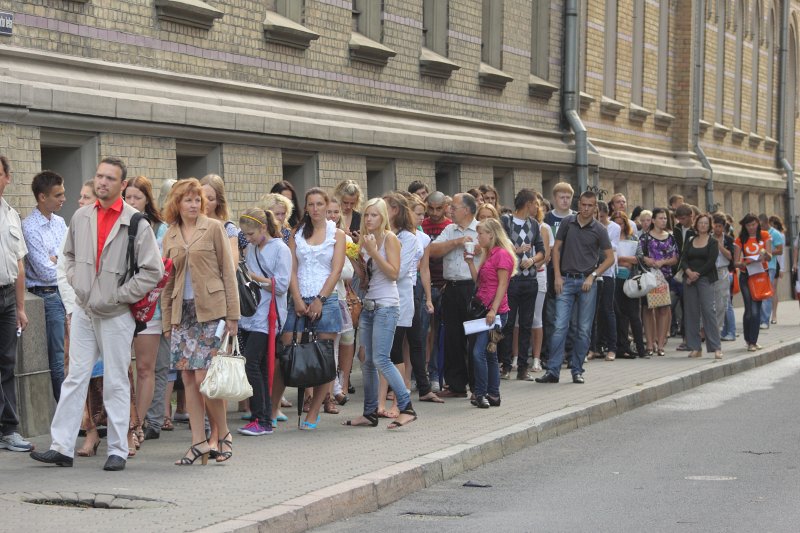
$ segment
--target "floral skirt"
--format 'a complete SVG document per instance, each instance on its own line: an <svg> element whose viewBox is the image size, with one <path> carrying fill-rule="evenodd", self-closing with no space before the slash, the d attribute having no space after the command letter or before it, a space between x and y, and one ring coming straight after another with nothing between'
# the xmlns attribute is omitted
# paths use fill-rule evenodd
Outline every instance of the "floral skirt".
<svg viewBox="0 0 800 533"><path fill-rule="evenodd" d="M180 324L172 330L170 342L170 368L176 370L201 370L208 369L212 358L217 354L219 342L215 335L218 320L203 322L197 322L194 300L184 300L182 304L182 316Z"/></svg>

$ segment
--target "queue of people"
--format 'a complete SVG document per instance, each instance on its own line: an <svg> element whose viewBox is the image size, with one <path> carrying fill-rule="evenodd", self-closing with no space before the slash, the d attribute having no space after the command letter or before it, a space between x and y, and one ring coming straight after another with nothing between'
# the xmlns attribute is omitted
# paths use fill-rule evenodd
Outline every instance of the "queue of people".
<svg viewBox="0 0 800 533"><path fill-rule="evenodd" d="M569 183L555 184L549 201L533 189L520 189L507 209L491 184L448 196L420 182L366 201L357 182L346 179L331 191L315 187L299 194L289 182L281 181L232 221L223 179L215 175L167 182L157 203L151 181L145 176L128 177L124 161L105 157L81 191L80 207L68 225L56 214L66 200L63 178L50 170L38 173L31 186L37 206L23 222L1 195L12 173L9 160L0 156L0 245L4 260L0 276L0 410L0 448L28 452L39 462L72 467L75 457L96 455L101 440L99 426L107 426L107 470L120 471L146 442L173 428L172 393L180 388L180 406L191 427L191 441L175 465L229 461L234 456L234 434L249 437L269 435L286 417L285 380L270 354L308 329L335 345L336 378L306 390L298 429L312 432L321 427L323 414L336 414L354 392L349 374L357 357L363 377L362 415L342 422L345 426L375 427L386 417L389 429L402 429L418 419L410 397L416 390L419 401L437 403L462 397L481 409L501 406L501 381L512 379L558 384L565 361L575 385L585 383L585 361L663 357L669 337L682 339L677 349L696 359L706 351L721 360L723 342L736 339L731 295L738 290L744 299L743 337L749 351L759 350L758 333L776 322L777 303L752 281L766 277L773 286L783 274L783 222L777 217L744 216L737 232L729 215L703 213L674 196L666 208L628 210L625 196L616 193L607 203L591 191L581 192L573 212L574 191ZM23 290L44 298L53 395L57 403L48 451L36 451L18 432L13 390L13 365L17 334L27 326ZM225 400L206 398L200 388L224 337L238 337L252 394L245 425L232 432ZM261 297L251 317L241 315L236 265L256 283ZM164 284L157 309L148 322L137 325L129 308L160 284ZM626 282L646 272L656 281L646 295L629 293ZM129 269L129 250L133 250L135 269ZM79 430L86 436L77 447Z"/></svg>

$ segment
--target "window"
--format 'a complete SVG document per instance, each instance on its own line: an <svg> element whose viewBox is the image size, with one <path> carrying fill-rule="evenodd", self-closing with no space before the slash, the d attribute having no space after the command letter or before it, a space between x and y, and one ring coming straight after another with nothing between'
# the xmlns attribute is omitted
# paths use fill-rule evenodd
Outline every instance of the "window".
<svg viewBox="0 0 800 533"><path fill-rule="evenodd" d="M458 164L453 163L437 162L435 169L435 184L436 190L440 191L447 195L451 196L457 193L461 190L460 183L460 168Z"/></svg>
<svg viewBox="0 0 800 533"><path fill-rule="evenodd" d="M737 0L735 10L735 32L736 40L734 90L734 107L733 124L734 128L741 128L742 95L743 73L743 55L745 28L744 7L743 0ZM754 43L754 50L758 45Z"/></svg>
<svg viewBox="0 0 800 533"><path fill-rule="evenodd" d="M276 0L275 11L279 14L293 21L301 24L303 23L305 7L305 0Z"/></svg>
<svg viewBox="0 0 800 533"><path fill-rule="evenodd" d="M616 85L617 75L616 71L617 55L617 39L618 35L617 24L617 0L608 0L606 4L604 34L604 56L603 79L603 95L613 99L616 97ZM636 2L637 5L643 2Z"/></svg>
<svg viewBox="0 0 800 533"><path fill-rule="evenodd" d="M482 17L482 30L481 61L498 69L502 68L503 14L503 0L483 0Z"/></svg>
<svg viewBox="0 0 800 533"><path fill-rule="evenodd" d="M497 191L498 201L498 205L513 205L513 200L515 196L514 185L514 173L513 169L507 168L499 168L495 167L493 170L493 185ZM533 186L533 184L529 184L529 186Z"/></svg>
<svg viewBox="0 0 800 533"><path fill-rule="evenodd" d="M394 160L378 159L366 158L367 182L367 189L366 194L368 198L381 197L386 193L396 189L396 173Z"/></svg>
<svg viewBox="0 0 800 533"><path fill-rule="evenodd" d="M381 0L354 0L352 5L353 23L353 30L377 42L382 42L382 4Z"/></svg>
<svg viewBox="0 0 800 533"><path fill-rule="evenodd" d="M448 32L449 0L424 0L423 7L423 30L425 47L434 52L444 57L448 57Z"/></svg>
<svg viewBox="0 0 800 533"><path fill-rule="evenodd" d="M797 99L798 97L796 89L787 91L785 98L784 119L782 122L784 129L784 138L790 141L785 143L786 151L786 158L790 161L794 161L795 157L795 144L793 141L795 137L795 118L797 113L798 105ZM797 36L793 25L789 30L789 46L786 65L786 88L796 88L798 80L797 71Z"/></svg>
<svg viewBox="0 0 800 533"><path fill-rule="evenodd" d="M752 66L751 75L750 118L750 131L754 133L758 132L759 91L760 69L761 17L760 2L756 1L753 8L752 33Z"/></svg>
<svg viewBox="0 0 800 533"><path fill-rule="evenodd" d="M717 0L717 49L716 72L716 95L715 122L722 125L724 121L724 92L725 70L726 10L726 0Z"/></svg>
<svg viewBox="0 0 800 533"><path fill-rule="evenodd" d="M765 136L770 137L774 137L773 124L773 104L774 82L774 65L776 60L775 37L776 32L774 8L770 8L767 24L767 33L766 37L767 51L767 82L765 118L766 125L765 128Z"/></svg>
<svg viewBox="0 0 800 533"><path fill-rule="evenodd" d="M67 198L59 214L68 224L72 215L78 208L77 201L79 192L84 182L94 176L99 158L98 138L93 134L48 130L42 130L40 136L41 169L50 169L63 177Z"/></svg>
<svg viewBox="0 0 800 533"><path fill-rule="evenodd" d="M669 58L669 46L670 4L669 0L660 0L659 7L659 24L658 47L658 58L657 75L658 79L657 88L657 102L656 106L659 111L667 112L667 94Z"/></svg>
<svg viewBox="0 0 800 533"><path fill-rule="evenodd" d="M532 31L531 48L531 73L544 80L548 80L549 76L550 44L550 0L533 0L532 18L531 27Z"/></svg>
<svg viewBox="0 0 800 533"><path fill-rule="evenodd" d="M304 201L303 196L307 190L318 185L319 181L318 176L318 159L316 154L308 152L301 152L281 151L283 179L291 183L299 195L298 199L302 207Z"/></svg>
<svg viewBox="0 0 800 533"><path fill-rule="evenodd" d="M634 2L633 34L632 55L632 74L631 101L635 104L639 106L643 105L644 51L645 6L645 2Z"/></svg>
<svg viewBox="0 0 800 533"><path fill-rule="evenodd" d="M222 175L221 154L220 145L200 143L188 141L176 141L176 153L177 175L178 179L182 179L193 177L199 179L208 174L215 174Z"/></svg>

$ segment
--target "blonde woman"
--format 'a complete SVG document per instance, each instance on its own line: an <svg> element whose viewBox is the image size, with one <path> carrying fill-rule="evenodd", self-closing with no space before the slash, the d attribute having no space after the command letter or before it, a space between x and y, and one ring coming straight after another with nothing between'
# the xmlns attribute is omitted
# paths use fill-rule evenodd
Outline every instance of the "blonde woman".
<svg viewBox="0 0 800 533"><path fill-rule="evenodd" d="M478 243L482 250L484 259L478 269L474 263L474 255L464 251L464 258L476 283L475 297L485 306L488 311L485 318L486 324L492 326L499 315L502 329L505 323L509 309L507 294L510 279L517 271L518 262L514 249L499 221L489 217L477 225ZM476 333L472 356L474 379L474 405L479 408L487 408L500 405L500 374L495 341L493 349L489 346L490 330Z"/></svg>
<svg viewBox="0 0 800 533"><path fill-rule="evenodd" d="M499 221L500 216L496 208L492 204L488 203L483 203L485 204L480 205L476 214L476 218L479 222L485 219L489 218L493 218Z"/></svg>
<svg viewBox="0 0 800 533"><path fill-rule="evenodd" d="M344 180L336 186L333 196L339 201L342 211L343 224L346 234L352 237L354 242L359 242L360 231L361 227L361 214L358 210L360 209L362 200L362 192L358 183L352 180Z"/></svg>
<svg viewBox="0 0 800 533"><path fill-rule="evenodd" d="M281 235L284 243L288 244L291 229L289 222L292 216L294 207L291 200L282 194L272 193L268 193L262 197L258 205L261 209L272 212L280 226Z"/></svg>
<svg viewBox="0 0 800 533"><path fill-rule="evenodd" d="M203 177L200 182L205 200L205 215L210 218L222 222L230 243L233 261L237 265L239 261L239 241L238 239L239 231L235 224L230 221L230 214L225 193L224 182L220 176L214 174L210 174Z"/></svg>
<svg viewBox="0 0 800 533"><path fill-rule="evenodd" d="M399 415L387 428L394 430L416 420L417 415L413 408L408 390L400 373L390 359L395 330L400 314L399 306L400 302L397 281L400 273L401 253L400 241L391 230L386 202L380 198L373 198L366 204L361 226L362 246L362 256L366 263L370 279L360 319L360 340L365 349L365 359L362 365L364 388L364 406L362 416L344 423L349 426L378 426L379 371L387 380L395 393L400 410Z"/></svg>

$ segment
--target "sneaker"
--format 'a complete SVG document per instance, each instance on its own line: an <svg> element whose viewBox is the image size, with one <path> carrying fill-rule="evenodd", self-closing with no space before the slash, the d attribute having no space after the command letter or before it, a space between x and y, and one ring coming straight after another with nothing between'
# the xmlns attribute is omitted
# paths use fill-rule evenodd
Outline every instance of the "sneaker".
<svg viewBox="0 0 800 533"><path fill-rule="evenodd" d="M177 413L177 412L173 414L173 421L178 422L187 422L189 421L189 417L188 413Z"/></svg>
<svg viewBox="0 0 800 533"><path fill-rule="evenodd" d="M437 377L435 380L431 379L431 389L432 391L437 393L441 391L441 388Z"/></svg>
<svg viewBox="0 0 800 533"><path fill-rule="evenodd" d="M522 371L524 372L518 372L516 378L517 380L530 382L534 381L534 377L529 373L526 371Z"/></svg>
<svg viewBox="0 0 800 533"><path fill-rule="evenodd" d="M735 336L723 336L725 337L721 337L721 341L734 341L736 340Z"/></svg>
<svg viewBox="0 0 800 533"><path fill-rule="evenodd" d="M585 380L582 374L574 374L572 380L573 378L573 383L578 384L584 384Z"/></svg>
<svg viewBox="0 0 800 533"><path fill-rule="evenodd" d="M243 435L254 436L259 436L268 434L272 433L272 427L270 423L267 427L262 426L257 419L251 422L243 427L238 429L238 433Z"/></svg>
<svg viewBox="0 0 800 533"><path fill-rule="evenodd" d="M537 373L542 371L541 361L540 358L534 358L533 362L532 371Z"/></svg>
<svg viewBox="0 0 800 533"><path fill-rule="evenodd" d="M511 378L511 372L510 370L506 371L505 370L501 372L500 379L503 380L510 380Z"/></svg>
<svg viewBox="0 0 800 533"><path fill-rule="evenodd" d="M5 449L16 452L29 452L33 451L34 447L31 443L23 439L20 434L15 432L11 434L0 437L0 449Z"/></svg>
<svg viewBox="0 0 800 533"><path fill-rule="evenodd" d="M760 329L762 330L766 330L769 329L769 324L767 323L761 323L760 325Z"/></svg>

